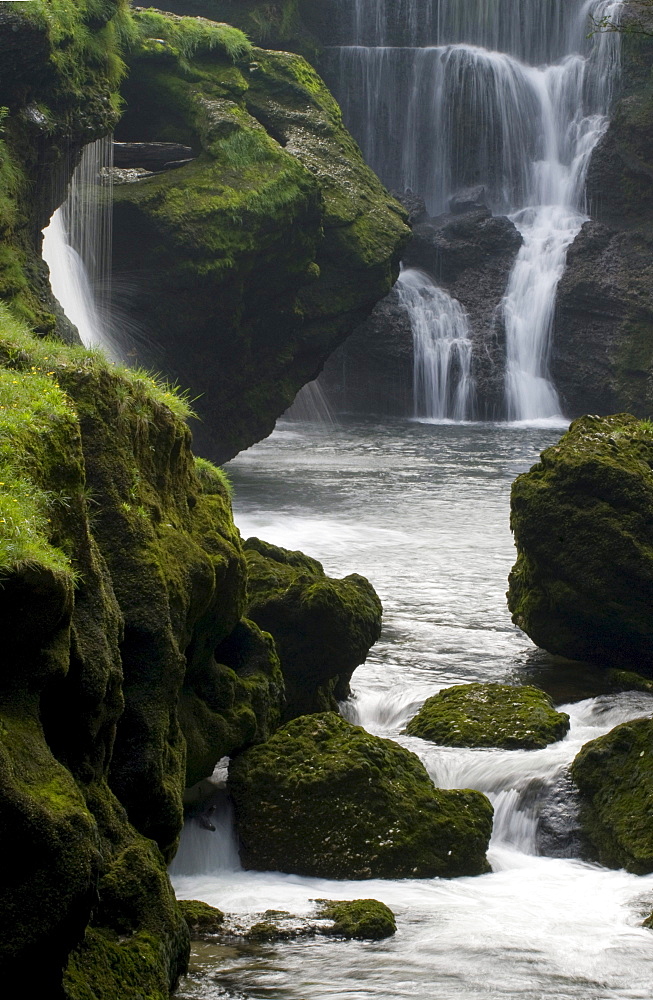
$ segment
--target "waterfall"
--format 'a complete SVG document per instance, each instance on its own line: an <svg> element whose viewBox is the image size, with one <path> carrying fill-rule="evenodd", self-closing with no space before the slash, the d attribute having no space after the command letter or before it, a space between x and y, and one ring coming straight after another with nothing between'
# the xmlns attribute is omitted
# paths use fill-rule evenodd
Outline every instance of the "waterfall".
<svg viewBox="0 0 653 1000"><path fill-rule="evenodd" d="M585 221L585 178L591 154L605 129L620 57L619 34L600 33L588 38L592 18L617 17L622 0L357 0L342 7L338 41L326 58L325 73L341 103L346 123L359 141L367 160L390 188L409 188L423 196L432 215L446 211L450 197L462 187L483 184L492 211L510 216L524 238L501 308L506 333L506 416L515 421L559 416L561 405L549 378L548 361L557 287L565 266L567 251Z"/></svg>
<svg viewBox="0 0 653 1000"><path fill-rule="evenodd" d="M473 404L473 383L471 377L472 344L469 338L469 325L467 316L459 302L437 287L427 274L416 269L402 270L397 286L398 299L408 314L413 336L414 364L414 393L415 417L433 420L453 419L458 421L470 418Z"/></svg>
<svg viewBox="0 0 653 1000"><path fill-rule="evenodd" d="M117 355L110 330L109 310L110 292L112 219L111 190L112 138L107 137L90 144L83 150L81 160L74 172L65 202L55 212L48 226L43 232L43 257L49 267L51 288L68 318L77 328L82 342L89 347L102 347L112 356Z"/></svg>
<svg viewBox="0 0 653 1000"><path fill-rule="evenodd" d="M326 428L333 427L335 420L326 395L318 381L314 380L306 384L301 388L292 404L284 414L284 419L295 422L310 423Z"/></svg>

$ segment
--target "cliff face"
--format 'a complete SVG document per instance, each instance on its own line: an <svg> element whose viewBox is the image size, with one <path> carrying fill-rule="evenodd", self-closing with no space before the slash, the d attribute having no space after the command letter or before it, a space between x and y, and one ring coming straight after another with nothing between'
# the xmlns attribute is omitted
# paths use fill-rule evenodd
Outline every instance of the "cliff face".
<svg viewBox="0 0 653 1000"><path fill-rule="evenodd" d="M623 38L622 96L618 100L608 129L593 156L588 175L588 202L593 221L586 223L569 252L567 269L559 285L551 371L566 411L573 416L586 412L608 413L628 410L642 417L650 413L653 406L653 249L651 226L653 207L653 82L651 76L653 38L626 34Z"/></svg>
<svg viewBox="0 0 653 1000"><path fill-rule="evenodd" d="M40 252L40 231L61 199L83 144L105 134L116 123L123 54L131 53L143 72L143 101L148 101L147 80L162 78L175 98L167 107L176 128L186 113L207 149L187 170L196 183L159 178L133 186L120 205L151 232L163 217L175 240L168 276L189 274L197 297L235 286L241 311L261 252L277 258L267 290L279 288L288 328L298 338L295 312L311 313L322 345L391 277L395 249L403 237L403 221L357 160L347 167L348 139L320 82L301 61L256 53L236 29L194 23L193 36L164 17L153 23L172 32L170 41L154 42L121 1L47 2L32 0L0 9L0 175L0 620L5 638L0 693L0 852L5 864L0 910L0 971L5 989L17 993L26 978L43 997L73 1000L164 1000L188 961L188 933L165 872L181 830L183 788L209 775L217 760L268 738L288 710L283 672L273 638L246 618L247 561L232 517L228 485L220 470L192 454L187 405L177 392L136 370L125 369L82 347L49 291ZM285 368L301 350L278 322L270 333L278 365L265 375L271 387L257 394L255 359L265 349L242 336L238 347L250 379L230 387L230 408L219 408L230 450L259 433L253 419L259 397L269 423L293 393ZM374 275L364 292L316 280L321 249L327 254L348 251L353 284L363 269ZM315 173L285 149L303 129L305 97L314 90L323 114L302 148ZM262 79L251 87L271 132L250 115L241 100L243 72L256 76ZM318 582L334 614L352 598L325 577ZM338 676L310 677L311 696L330 699ZM277 96L300 93L293 115L277 114ZM328 180L321 145L335 158L334 134L341 157ZM378 603L371 590L369 644L378 632ZM365 656L358 643L339 673ZM305 375L308 361L293 366L295 382ZM216 284L201 285L204 272L220 275ZM205 56L193 70L189 61L198 47ZM232 339L231 372L239 368Z"/></svg>

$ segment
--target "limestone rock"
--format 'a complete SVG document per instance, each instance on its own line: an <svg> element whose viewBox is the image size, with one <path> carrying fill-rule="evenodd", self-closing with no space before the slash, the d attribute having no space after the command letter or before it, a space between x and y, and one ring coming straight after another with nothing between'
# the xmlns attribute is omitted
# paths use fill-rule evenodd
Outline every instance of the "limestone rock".
<svg viewBox="0 0 653 1000"><path fill-rule="evenodd" d="M572 775L581 795L581 822L595 858L607 867L624 868L636 874L646 874L653 871L653 826L650 821L653 810L653 720L641 719L619 725L608 734L585 745L572 765Z"/></svg>
<svg viewBox="0 0 653 1000"><path fill-rule="evenodd" d="M540 647L569 658L592 661L650 675L653 671L653 506L653 424L625 414L603 418L588 416L575 421L559 443L543 452L539 463L513 483L511 521L519 556L510 576L508 602L514 620Z"/></svg>
<svg viewBox="0 0 653 1000"><path fill-rule="evenodd" d="M563 738L569 728L569 715L555 711L552 701L546 693L532 686L514 687L502 684L473 683L446 688L427 700L418 713L408 724L406 731L408 735L420 737L444 746L495 747L505 749L539 749Z"/></svg>
<svg viewBox="0 0 653 1000"><path fill-rule="evenodd" d="M247 868L284 871L309 876L344 879L476 875L489 870L485 855L492 824L492 807L483 794L469 790L436 790L418 757L393 742L375 737L332 713L305 716L289 723L269 740L236 758L230 768L229 789L234 801L242 864Z"/></svg>

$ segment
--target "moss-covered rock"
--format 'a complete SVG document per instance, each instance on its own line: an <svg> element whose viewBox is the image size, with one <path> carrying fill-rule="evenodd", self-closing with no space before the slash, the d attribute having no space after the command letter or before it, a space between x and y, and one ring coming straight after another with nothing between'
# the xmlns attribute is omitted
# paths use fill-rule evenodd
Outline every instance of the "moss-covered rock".
<svg viewBox="0 0 653 1000"><path fill-rule="evenodd" d="M447 688L427 700L418 713L407 725L406 733L446 746L493 747L508 749L538 749L563 738L569 729L569 715L555 711L551 698L544 692L532 686L515 687L501 684L474 683Z"/></svg>
<svg viewBox="0 0 653 1000"><path fill-rule="evenodd" d="M205 936L217 933L222 929L225 915L222 911L201 901L193 900L179 900L179 907L188 926L192 939L201 939Z"/></svg>
<svg viewBox="0 0 653 1000"><path fill-rule="evenodd" d="M358 899L353 901L317 900L320 916L334 921L331 933L337 936L356 939L380 940L392 936L396 931L396 922L392 910L385 904L374 899Z"/></svg>
<svg viewBox="0 0 653 1000"><path fill-rule="evenodd" d="M653 507L653 424L624 414L603 418L588 416L575 421L559 444L544 451L540 462L513 483L511 523L519 556L510 576L508 602L514 621L541 647L573 659L597 661L650 675L653 670Z"/></svg>
<svg viewBox="0 0 653 1000"><path fill-rule="evenodd" d="M624 868L639 875L653 872L653 720L642 719L619 725L608 734L585 745L572 764L572 776L581 794L581 822L589 843L592 855L601 863L609 867Z"/></svg>
<svg viewBox="0 0 653 1000"><path fill-rule="evenodd" d="M348 697L350 678L355 668L364 661L370 649L380 636L382 608L374 589L364 577L353 574L339 581L327 577L320 562L299 552L290 551L250 537L244 544L248 570L247 615L275 639L285 680L287 701L286 718L306 713L336 709L338 701Z"/></svg>
<svg viewBox="0 0 653 1000"><path fill-rule="evenodd" d="M489 870L485 854L492 826L492 808L485 796L472 790L436 790L418 757L393 742L375 737L331 712L297 718L275 734L267 743L255 747L232 761L228 785L234 800L242 863L246 868L286 871L303 875L333 878L382 878L475 875Z"/></svg>
<svg viewBox="0 0 653 1000"><path fill-rule="evenodd" d="M389 290L396 276L400 252L408 232L401 211L363 161L359 149L343 127L339 109L319 77L301 57L282 52L242 51L236 62L220 44L198 46L191 57L181 51L185 32L198 30L195 19L176 19L146 12L136 15L142 39L130 58L130 74L124 88L127 108L116 135L126 141L177 141L189 144L197 155L187 166L116 188L114 228L115 267L138 286L132 319L146 329L158 352L165 351L167 369L196 395L202 422L196 432L200 449L220 462L269 433L300 387L316 375L327 356Z"/></svg>

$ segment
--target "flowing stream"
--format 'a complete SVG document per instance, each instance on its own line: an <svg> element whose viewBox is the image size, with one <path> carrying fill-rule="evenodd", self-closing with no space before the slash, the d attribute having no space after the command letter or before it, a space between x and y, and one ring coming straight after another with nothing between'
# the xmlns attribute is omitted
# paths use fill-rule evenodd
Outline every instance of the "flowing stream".
<svg viewBox="0 0 653 1000"><path fill-rule="evenodd" d="M389 187L399 191L409 188L423 197L431 214L444 213L454 192L471 185L483 185L490 208L511 218L524 238L501 306L506 334L505 411L509 421L556 417L562 408L549 376L548 361L557 287L565 266L567 251L586 219L585 180L591 154L605 129L621 57L618 33L590 33L592 19L618 16L621 0L358 0L352 4L342 0L339 39L327 58L325 74L342 106L345 122L360 142L367 160Z"/></svg>
<svg viewBox="0 0 653 1000"><path fill-rule="evenodd" d="M559 430L519 426L341 419L337 425L316 432L314 425L284 422L269 439L237 457L228 468L234 482L236 519L244 536L252 534L320 558L331 575L364 572L376 587L385 607L383 636L353 679L354 696L342 709L346 716L376 734L394 739L419 754L437 785L480 788L492 798L496 813L490 856L493 873L478 878L343 882L240 870L229 815L218 814L214 833L189 820L171 873L179 897L201 899L245 918L268 908L308 914L312 898L379 898L396 910L399 932L386 942L370 943L306 939L274 945L200 948L178 995L185 998L377 1000L649 1000L653 993L653 935L640 925L653 906L653 879L605 869L581 860L573 797L565 770L583 744L628 719L653 714L653 697L640 693L607 694L592 669L547 656L512 625L505 604L506 578L515 556L508 525L510 483L559 437ZM441 748L401 733L425 698L445 686L478 680L538 683L572 716L567 738L538 752Z"/></svg>

